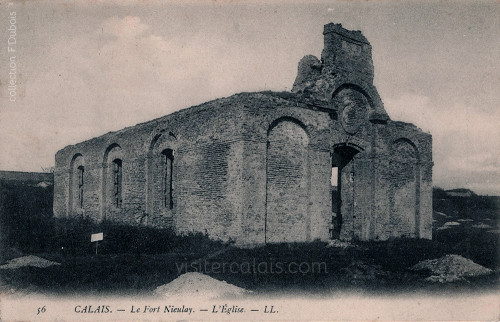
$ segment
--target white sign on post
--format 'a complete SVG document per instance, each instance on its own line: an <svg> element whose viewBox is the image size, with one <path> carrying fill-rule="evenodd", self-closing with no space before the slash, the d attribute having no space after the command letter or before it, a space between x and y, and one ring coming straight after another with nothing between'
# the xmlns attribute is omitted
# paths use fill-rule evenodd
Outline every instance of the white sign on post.
<svg viewBox="0 0 500 322"><path fill-rule="evenodd" d="M103 240L103 234L102 232L100 233L92 234L91 237L91 242L95 242Z"/></svg>
<svg viewBox="0 0 500 322"><path fill-rule="evenodd" d="M101 232L102 233L91 234L91 242L96 242L96 246L95 250L97 256L98 253L98 242L103 240L103 233Z"/></svg>

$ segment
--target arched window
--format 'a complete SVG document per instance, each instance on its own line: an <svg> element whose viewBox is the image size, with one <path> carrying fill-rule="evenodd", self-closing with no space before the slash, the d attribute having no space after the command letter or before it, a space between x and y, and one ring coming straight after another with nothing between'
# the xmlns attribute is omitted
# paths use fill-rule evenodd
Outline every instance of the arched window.
<svg viewBox="0 0 500 322"><path fill-rule="evenodd" d="M84 191L84 166L80 166L77 168L78 178L78 205L80 209L83 209Z"/></svg>
<svg viewBox="0 0 500 322"><path fill-rule="evenodd" d="M84 207L84 170L85 162L84 158L80 153L76 153L71 160L69 167L70 171L69 172L68 192L67 215L71 215L81 213Z"/></svg>
<svg viewBox="0 0 500 322"><path fill-rule="evenodd" d="M117 143L113 143L105 150L102 161L101 198L101 220L105 219L107 215L112 215L121 211L124 196L122 187L123 177L123 160L124 158L121 146Z"/></svg>
<svg viewBox="0 0 500 322"><path fill-rule="evenodd" d="M173 209L173 191L172 187L173 169L173 164L174 158L172 149L166 149L161 153L164 157L164 161L163 184L163 204L165 208Z"/></svg>
<svg viewBox="0 0 500 322"><path fill-rule="evenodd" d="M122 204L122 160L118 159L114 159L112 163L113 165L113 189L114 205L118 208L120 208Z"/></svg>
<svg viewBox="0 0 500 322"><path fill-rule="evenodd" d="M169 216L173 215L174 205L174 193L175 186L174 179L174 153L176 145L176 138L174 134L165 130L156 130L153 136L150 144L146 163L147 167L146 213L152 216L151 220L155 220L156 216Z"/></svg>

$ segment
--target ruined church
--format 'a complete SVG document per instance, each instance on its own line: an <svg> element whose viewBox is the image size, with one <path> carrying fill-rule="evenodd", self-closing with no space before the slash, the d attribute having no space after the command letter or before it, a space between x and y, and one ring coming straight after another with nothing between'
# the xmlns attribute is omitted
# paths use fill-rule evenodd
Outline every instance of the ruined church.
<svg viewBox="0 0 500 322"><path fill-rule="evenodd" d="M297 76L291 92L268 92L242 93L218 99L67 147L57 152L54 179L54 214L59 217L87 216L97 221L108 220L131 224L158 227L170 227L179 233L202 232L215 239L232 240L238 245L253 245L284 242L301 242L339 238L345 240L385 240L399 237L431 239L432 235L432 136L411 124L391 120L373 83L374 73L370 44L361 32L345 30L340 24L326 24L324 28L324 48L320 59L306 55L299 63Z"/></svg>

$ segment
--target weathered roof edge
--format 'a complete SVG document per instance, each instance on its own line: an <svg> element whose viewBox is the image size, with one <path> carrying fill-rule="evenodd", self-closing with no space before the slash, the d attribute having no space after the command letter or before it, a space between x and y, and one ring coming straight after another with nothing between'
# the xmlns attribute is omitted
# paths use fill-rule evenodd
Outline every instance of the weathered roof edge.
<svg viewBox="0 0 500 322"><path fill-rule="evenodd" d="M109 131L100 135L72 144L65 146L58 151L62 151L87 142L109 135L118 134L129 131L130 129L138 127L147 126L153 123L158 122L165 118L169 118L182 116L182 114L195 113L201 111L217 102L231 101L244 96L252 97L256 98L260 95L268 96L288 101L302 107L307 108L314 106L324 105L322 102L310 101L300 95L290 92L283 91L279 92L275 91L261 91L257 92L240 92L226 97L222 97L207 101L200 104L181 109L154 119L139 123L114 131Z"/></svg>

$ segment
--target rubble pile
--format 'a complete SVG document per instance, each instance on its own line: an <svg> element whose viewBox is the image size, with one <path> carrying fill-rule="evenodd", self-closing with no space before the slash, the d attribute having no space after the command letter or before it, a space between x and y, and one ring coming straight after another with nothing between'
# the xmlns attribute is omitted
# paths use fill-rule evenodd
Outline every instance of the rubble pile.
<svg viewBox="0 0 500 322"><path fill-rule="evenodd" d="M431 271L432 275L425 279L428 281L444 283L464 280L468 277L471 277L485 275L492 273L492 270L475 263L471 260L458 255L446 255L446 256L436 259L422 261L411 267L412 270L420 271L425 270Z"/></svg>
<svg viewBox="0 0 500 322"><path fill-rule="evenodd" d="M28 256L19 257L11 260L9 261L5 264L0 266L0 269L15 269L28 266L41 268L45 268L54 265L60 265L60 263L55 262L44 259L43 258L32 255L28 255Z"/></svg>
<svg viewBox="0 0 500 322"><path fill-rule="evenodd" d="M183 274L168 284L162 285L156 288L155 293L158 295L166 297L201 297L208 299L227 297L242 295L249 292L244 289L228 283L224 281L220 281L209 276L196 272L189 272L184 274Z"/></svg>

